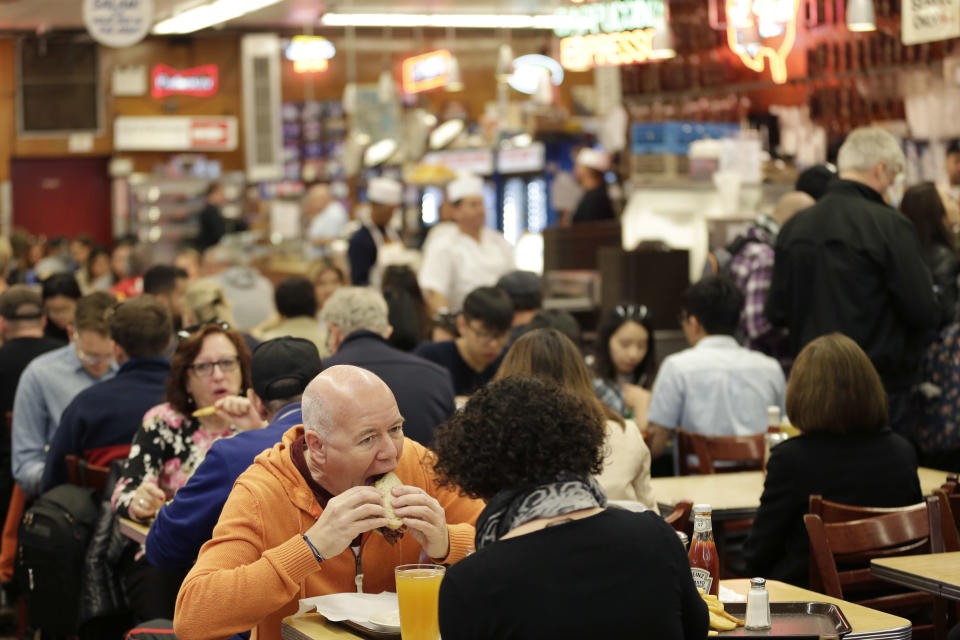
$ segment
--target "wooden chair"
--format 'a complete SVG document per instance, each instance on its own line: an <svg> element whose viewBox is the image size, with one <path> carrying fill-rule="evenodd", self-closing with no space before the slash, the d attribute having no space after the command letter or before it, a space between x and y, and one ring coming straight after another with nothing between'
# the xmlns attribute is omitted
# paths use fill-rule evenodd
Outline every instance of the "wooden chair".
<svg viewBox="0 0 960 640"><path fill-rule="evenodd" d="M65 461L69 482L77 486L94 489L100 495L106 487L109 475L109 468L90 464L85 460L73 454L69 454L65 456Z"/></svg>
<svg viewBox="0 0 960 640"><path fill-rule="evenodd" d="M951 552L960 551L960 516L960 494L951 494L941 488L934 491L934 495L939 501L942 519L942 532L944 551Z"/></svg>
<svg viewBox="0 0 960 640"><path fill-rule="evenodd" d="M665 521L678 531L690 534L689 527L691 511L692 511L692 502L688 501L681 501L675 505L672 512L664 517Z"/></svg>
<svg viewBox="0 0 960 640"><path fill-rule="evenodd" d="M761 469L764 455L764 434L749 436L708 436L679 430L678 435L678 456L681 475L688 475L692 472L706 474ZM688 459L691 454L697 457L697 467L691 467ZM727 464L717 465L722 462Z"/></svg>
<svg viewBox="0 0 960 640"><path fill-rule="evenodd" d="M913 638L930 637L945 638L947 607L943 600L922 592L908 591L872 576L869 569L870 559L932 552L943 548L940 505L936 498L930 496L922 503L906 507L890 509L857 507L826 501L819 496L811 496L811 512L803 516L810 543L810 587L827 595L872 608L906 617L920 609L933 605L935 625L915 625Z"/></svg>

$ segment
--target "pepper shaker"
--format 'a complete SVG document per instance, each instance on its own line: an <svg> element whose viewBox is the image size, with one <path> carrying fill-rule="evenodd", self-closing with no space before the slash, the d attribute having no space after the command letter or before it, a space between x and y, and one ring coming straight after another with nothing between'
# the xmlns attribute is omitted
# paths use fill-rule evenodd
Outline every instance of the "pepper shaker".
<svg viewBox="0 0 960 640"><path fill-rule="evenodd" d="M771 618L769 598L769 594L765 587L765 578L751 578L751 588L747 595L747 601L745 625L745 630L766 630L771 628Z"/></svg>

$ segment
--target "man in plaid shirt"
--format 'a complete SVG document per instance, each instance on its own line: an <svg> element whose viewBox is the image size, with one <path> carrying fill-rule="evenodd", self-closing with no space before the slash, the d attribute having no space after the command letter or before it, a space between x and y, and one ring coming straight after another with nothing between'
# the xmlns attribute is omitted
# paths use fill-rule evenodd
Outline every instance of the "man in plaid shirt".
<svg viewBox="0 0 960 640"><path fill-rule="evenodd" d="M736 336L745 347L764 353L778 360L786 375L792 363L786 329L774 327L766 317L764 309L771 284L774 262L774 244L781 225L797 212L814 204L815 200L806 193L795 191L784 195L778 202L772 216L762 215L750 226L745 235L746 244L732 257L729 268L729 276L745 296L745 304L737 330Z"/></svg>

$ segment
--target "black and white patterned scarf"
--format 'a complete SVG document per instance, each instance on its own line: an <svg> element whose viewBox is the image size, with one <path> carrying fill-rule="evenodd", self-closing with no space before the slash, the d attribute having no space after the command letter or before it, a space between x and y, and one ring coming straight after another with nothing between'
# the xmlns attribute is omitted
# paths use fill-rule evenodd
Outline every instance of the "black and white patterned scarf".
<svg viewBox="0 0 960 640"><path fill-rule="evenodd" d="M477 550L496 541L518 526L536 519L553 517L585 509L606 507L607 499L604 490L594 477L584 478L565 473L559 475L556 482L539 485L531 488L501 491L492 499L478 517L475 542Z"/></svg>

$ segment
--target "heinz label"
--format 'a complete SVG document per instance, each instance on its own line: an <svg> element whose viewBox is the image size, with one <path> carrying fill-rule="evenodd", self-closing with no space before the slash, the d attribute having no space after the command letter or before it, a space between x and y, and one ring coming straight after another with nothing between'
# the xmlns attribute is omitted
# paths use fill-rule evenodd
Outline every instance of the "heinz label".
<svg viewBox="0 0 960 640"><path fill-rule="evenodd" d="M710 593L713 579L709 570L702 569L702 568L695 567L691 569L692 576L695 586L703 590L704 593Z"/></svg>

